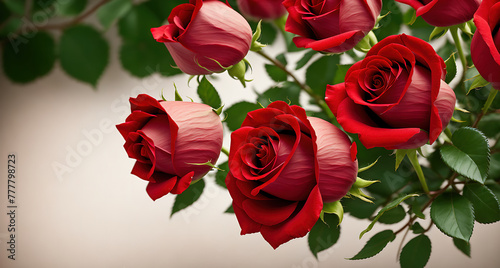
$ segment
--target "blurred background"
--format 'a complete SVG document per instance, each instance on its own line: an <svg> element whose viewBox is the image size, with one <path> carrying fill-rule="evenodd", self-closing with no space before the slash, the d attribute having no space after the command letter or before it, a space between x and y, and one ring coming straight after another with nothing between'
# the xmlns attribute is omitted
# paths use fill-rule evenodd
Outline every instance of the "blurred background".
<svg viewBox="0 0 500 268"><path fill-rule="evenodd" d="M64 35L70 35L65 24L98 5L101 1L62 1L58 4L84 2L83 9L74 3L60 13L68 17L47 22L53 11L48 6L32 6L35 22L32 27L18 28L24 16L11 16L17 12L22 15L30 1L5 1L0 4L3 30L2 71L0 75L1 138L0 143L0 157L4 162L0 169L0 267L262 267L398 267L397 254L402 238L401 234L379 254L367 260L351 261L345 259L355 255L372 235L386 228L385 224L377 223L371 233L358 240L359 234L369 223L347 215L342 223L340 239L333 247L320 253L317 261L308 249L307 238L294 239L275 250L258 234L239 236L240 229L234 214L223 213L232 202L228 192L216 184L213 171L206 176L206 188L200 199L190 207L170 217L174 196L169 195L153 202L145 192L146 182L130 174L134 161L128 158L123 148L124 141L114 126L124 121L130 111L128 99L143 92L159 99L162 92L166 99L174 100L174 82L183 99L199 100L195 81L188 83L187 75L176 75L165 48L153 40L137 42L133 34L144 35L143 30L160 25L163 20L153 7L162 1L152 1L147 5L139 5L142 1L133 1L134 8L121 4L122 14L109 22L93 15L80 19L88 26L71 28L93 41L75 46L79 48L91 46L95 54L87 54L77 50L65 50ZM432 242L432 254L427 267L496 267L500 262L500 225L476 225L471 241L471 259L456 249L451 239L434 227L428 234ZM226 107L243 100L254 101L259 93L275 84L263 68L264 60L251 51L246 58L256 67L248 76L253 80L244 89L239 82L221 74L208 78L217 89ZM15 222L16 234L15 261L8 258L9 224L7 188L7 158L10 153L16 156L15 202L17 206ZM275 33L275 41L265 51L275 57L286 46L286 39ZM72 70L72 61L64 57L95 59L95 64ZM10 53L22 45L31 49L20 58L10 59ZM137 29L127 27L129 35L119 32L132 20L138 20ZM289 53L289 62L297 62L304 53ZM224 144L229 147L229 132L226 128ZM303 68L297 72L298 77L305 77ZM163 1L166 6L178 1ZM18 34L15 40L9 34L14 32ZM53 57L45 51L52 51L58 58ZM219 163L228 159L222 154Z"/></svg>

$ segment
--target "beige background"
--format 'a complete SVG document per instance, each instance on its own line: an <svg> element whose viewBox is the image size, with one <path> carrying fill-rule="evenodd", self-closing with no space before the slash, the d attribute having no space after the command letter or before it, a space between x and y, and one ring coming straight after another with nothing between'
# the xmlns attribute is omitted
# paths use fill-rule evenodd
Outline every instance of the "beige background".
<svg viewBox="0 0 500 268"><path fill-rule="evenodd" d="M129 111L128 98L144 92L158 98L162 89L166 98L173 99L173 82L177 84L181 95L198 100L194 81L188 88L186 76L166 78L155 75L142 79L133 78L121 68L118 58L119 41L115 29L106 33L106 38L112 42L110 63L99 83L96 90L67 76L57 63L49 75L26 85L13 84L1 73L0 78L1 135L0 144L0 228L0 267L398 267L396 252L403 236L401 235L376 257L361 261L349 261L344 259L354 256L372 235L389 227L379 224L360 241L357 236L369 224L347 216L343 221L341 238L334 247L321 253L317 262L309 251L306 238L292 240L274 251L258 234L239 236L240 229L234 215L223 213L231 201L227 192L214 184L213 176L208 176L206 189L201 199L192 207L169 218L174 196L167 196L153 203L145 192L146 182L130 174L134 160L128 159L123 147L123 140L113 125L123 122ZM428 267L494 267L500 265L500 224L488 225L477 224L471 240L473 260L454 248L452 240L434 227L429 233L433 249ZM225 74L217 75L215 83L227 108L236 101L244 99L255 100L253 90L264 91L271 83L262 69L263 61L251 53L248 57L255 67L252 76L255 80L245 89ZM15 261L7 260L7 196L6 162L8 153L15 153L17 157L16 199L17 205L16 230L17 244ZM61 175L54 171L54 165L68 168ZM283 43L279 42L267 50L276 51ZM225 146L230 145L226 131Z"/></svg>

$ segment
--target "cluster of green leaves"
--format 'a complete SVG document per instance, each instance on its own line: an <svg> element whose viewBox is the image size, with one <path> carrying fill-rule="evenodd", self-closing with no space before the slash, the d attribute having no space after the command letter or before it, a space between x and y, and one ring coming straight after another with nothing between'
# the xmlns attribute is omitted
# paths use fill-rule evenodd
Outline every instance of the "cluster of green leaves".
<svg viewBox="0 0 500 268"><path fill-rule="evenodd" d="M88 0L44 1L7 0L0 3L0 33L2 52L3 68L6 75L11 81L18 83L28 83L49 74L58 59L63 70L72 78L91 85L95 88L107 66L110 58L110 45L106 38L106 33L112 25L116 24L122 40L119 50L119 56L122 67L130 74L137 77L145 77L158 72L166 77L181 73L178 69L171 67L176 65L163 44L157 42L151 37L150 28L162 25L168 16L172 8L184 2L180 0L152 0L135 4L130 0L105 0L88 4ZM97 18L98 24L87 23L85 19L94 13Z"/></svg>

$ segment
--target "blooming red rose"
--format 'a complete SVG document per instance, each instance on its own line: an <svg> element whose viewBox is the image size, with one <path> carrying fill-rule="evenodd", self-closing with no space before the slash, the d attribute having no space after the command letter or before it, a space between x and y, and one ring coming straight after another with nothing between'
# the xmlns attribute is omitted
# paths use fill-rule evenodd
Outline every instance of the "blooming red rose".
<svg viewBox="0 0 500 268"><path fill-rule="evenodd" d="M217 0L190 0L190 4L182 4L174 8L168 18L169 24L156 28L151 29L152 34L156 41L165 43L176 64L184 73L192 75L201 75L224 71L224 67L228 67L239 63L249 51L252 37L252 31L247 21L238 13L224 3Z"/></svg>
<svg viewBox="0 0 500 268"><path fill-rule="evenodd" d="M471 20L478 7L482 0L395 0L398 2L410 5L412 7L416 10L416 16L422 17L425 21L431 25L439 27L445 27L460 24Z"/></svg>
<svg viewBox="0 0 500 268"><path fill-rule="evenodd" d="M473 63L483 78L492 83L493 87L500 90L500 33L498 29L500 26L500 1L496 0L484 0L474 16L474 22L477 28L476 32L474 34L471 45L471 55Z"/></svg>
<svg viewBox="0 0 500 268"><path fill-rule="evenodd" d="M233 208L242 230L241 234L260 232L269 243L274 248L294 238L302 237L308 233L317 221L323 206L323 202L337 201L347 193L356 179L357 172L356 147L352 145L347 135L333 125L321 119L306 116L305 110L297 106L288 106L285 102L277 101L264 108L249 112L240 129L232 132L229 159L229 172L225 182L233 201Z"/></svg>
<svg viewBox="0 0 500 268"><path fill-rule="evenodd" d="M345 78L345 82L334 86L328 85L326 93L326 102L346 132L358 133L361 141L367 148L378 147L384 147L388 149L404 149L417 148L428 142L433 143L448 123L452 116L456 99L453 91L443 80L445 76L445 64L442 58L438 56L431 45L420 39L402 34L388 37L373 46L362 61L355 63L348 71Z"/></svg>
<svg viewBox="0 0 500 268"><path fill-rule="evenodd" d="M268 20L272 20L280 18L286 14L286 10L282 4L283 0L236 0L240 11L245 17L255 20L261 20L259 19Z"/></svg>
<svg viewBox="0 0 500 268"><path fill-rule="evenodd" d="M351 49L366 35L373 29L382 8L382 0L285 0L283 3L289 13L285 28L289 32L300 35L292 39L297 47L313 48L311 49L328 53L339 53L347 51Z"/></svg>
<svg viewBox="0 0 500 268"><path fill-rule="evenodd" d="M208 105L191 102L169 101L158 101L145 94L141 94L134 98L130 98L131 109L132 113L127 118L125 123L119 124L117 128L126 141L124 147L130 158L137 160L131 173L149 182L146 190L150 197L155 200L169 193L179 194L189 187L191 181L199 179L205 175L212 167L205 165L195 165L209 162L213 164L217 161L222 146L223 136L222 124L218 115Z"/></svg>

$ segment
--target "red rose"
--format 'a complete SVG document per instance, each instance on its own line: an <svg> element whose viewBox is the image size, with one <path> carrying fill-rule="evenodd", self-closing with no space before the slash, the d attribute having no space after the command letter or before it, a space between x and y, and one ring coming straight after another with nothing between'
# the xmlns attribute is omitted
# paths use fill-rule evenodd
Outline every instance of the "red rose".
<svg viewBox="0 0 500 268"><path fill-rule="evenodd" d="M191 102L169 101L158 101L145 94L141 94L134 98L130 98L131 109L132 113L127 118L125 123L119 124L117 128L126 141L124 147L130 157L137 160L131 173L149 182L146 190L150 197L155 200L169 193L179 194L189 187L191 181L202 178L212 167L205 165L194 165L208 162L215 163L219 156L223 139L223 128L219 117L209 105Z"/></svg>
<svg viewBox="0 0 500 268"><path fill-rule="evenodd" d="M246 17L257 21L261 19L266 20L272 20L280 18L286 14L286 10L281 2L284 0L237 0L237 2L240 12Z"/></svg>
<svg viewBox="0 0 500 268"><path fill-rule="evenodd" d="M398 2L410 5L412 7L416 10L416 16L421 16L425 21L431 25L439 27L445 27L460 24L471 20L482 0L395 0Z"/></svg>
<svg viewBox="0 0 500 268"><path fill-rule="evenodd" d="M223 72L225 69L221 66L228 67L234 65L240 62L248 52L250 47L252 36L252 32L248 23L242 16L227 5L217 0L190 0L190 4L182 4L174 8L168 18L169 24L156 28L152 28L151 31L156 41L165 43L176 64L184 73L192 75L202 75L217 72Z"/></svg>
<svg viewBox="0 0 500 268"><path fill-rule="evenodd" d="M289 106L284 102L278 101L272 103L266 108L256 110L249 113L240 128L232 133L229 160L229 172L225 182L233 199L233 208L242 230L241 234L260 232L274 249L291 239L306 236L318 219L324 203L336 201L345 195L356 180L357 171L356 148L354 143L352 147L348 136L333 125L321 119L306 116L305 110L297 106Z"/></svg>
<svg viewBox="0 0 500 268"><path fill-rule="evenodd" d="M495 89L500 89L500 34L498 30L500 26L500 1L496 0L484 0L474 16L474 22L477 28L476 32L474 34L471 45L471 56L474 64L481 76L491 83Z"/></svg>
<svg viewBox="0 0 500 268"><path fill-rule="evenodd" d="M384 147L388 149L404 149L417 148L428 142L433 143L448 123L452 116L456 99L453 90L442 80L445 76L445 63L436 53L431 45L420 39L402 34L388 37L372 47L363 60L353 65L347 72L344 83L332 86L328 85L326 93L326 102L346 132L358 133L361 141L367 148L378 147Z"/></svg>
<svg viewBox="0 0 500 268"><path fill-rule="evenodd" d="M382 4L382 0L285 0L283 3L289 13L285 28L289 32L296 34L300 36L292 39L297 47L313 48L311 49L328 53L339 53L347 51L351 49L366 35L373 29L381 10Z"/></svg>

